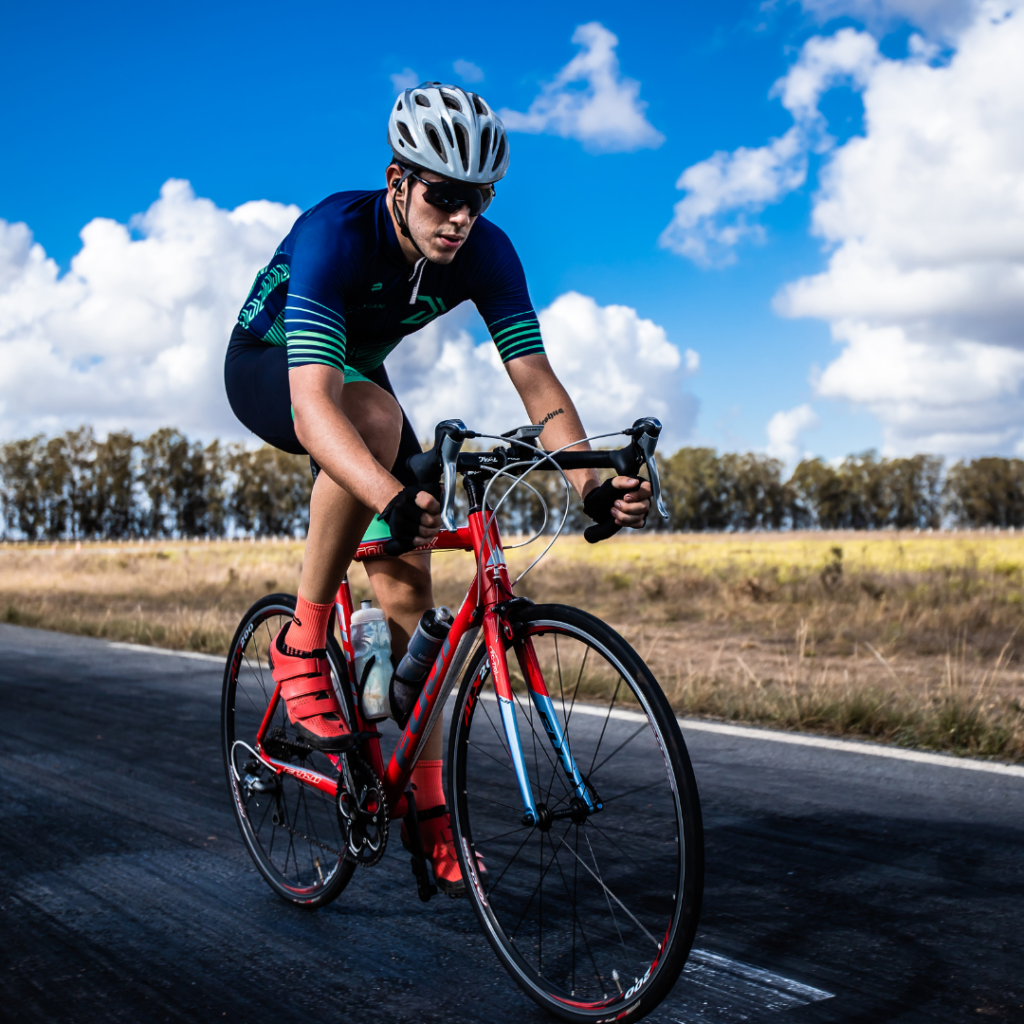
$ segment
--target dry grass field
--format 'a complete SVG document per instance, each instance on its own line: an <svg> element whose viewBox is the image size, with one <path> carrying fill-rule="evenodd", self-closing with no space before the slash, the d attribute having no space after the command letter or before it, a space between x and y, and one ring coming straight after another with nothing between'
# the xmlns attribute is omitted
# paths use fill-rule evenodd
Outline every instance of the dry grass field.
<svg viewBox="0 0 1024 1024"><path fill-rule="evenodd" d="M591 548L578 537L563 538L517 589L528 597L580 605L614 624L649 661L674 706L682 713L1024 761L1024 535L976 533L909 534L794 533L790 534L664 535L618 538ZM0 544L0 616L11 622L133 642L224 653L238 619L253 600L270 591L295 591L303 552L299 541L244 542L64 545L55 548ZM441 553L434 557L437 603L458 604L473 567L468 553ZM512 571L527 565L539 548L508 552ZM369 596L365 576L358 567L352 572L356 597Z"/></svg>

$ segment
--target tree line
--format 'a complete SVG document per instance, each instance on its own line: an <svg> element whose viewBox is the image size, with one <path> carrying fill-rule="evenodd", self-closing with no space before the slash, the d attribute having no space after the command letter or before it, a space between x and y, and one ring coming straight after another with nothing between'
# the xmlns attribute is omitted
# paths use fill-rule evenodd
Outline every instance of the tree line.
<svg viewBox="0 0 1024 1024"><path fill-rule="evenodd" d="M4 537L33 540L216 537L231 535L303 535L308 524L308 505L312 482L307 459L271 448L191 441L177 429L163 428L144 438L117 431L100 440L88 426L48 438L41 435L0 444L0 501ZM837 465L818 459L803 460L786 480L782 462L758 453L717 453L714 449L688 447L658 460L669 521L652 516L654 528L681 531L930 528L952 525L971 528L1024 526L1024 459L991 457L956 462L947 468L937 455L882 458L872 451L850 456ZM529 479L537 493L519 487L501 505L508 528L526 533L541 529L544 521L542 500L548 505L547 531L558 525L565 507L564 488L556 473L533 473ZM569 507L566 529L578 532L588 521L574 496ZM495 502L508 485L501 480L494 489Z"/></svg>

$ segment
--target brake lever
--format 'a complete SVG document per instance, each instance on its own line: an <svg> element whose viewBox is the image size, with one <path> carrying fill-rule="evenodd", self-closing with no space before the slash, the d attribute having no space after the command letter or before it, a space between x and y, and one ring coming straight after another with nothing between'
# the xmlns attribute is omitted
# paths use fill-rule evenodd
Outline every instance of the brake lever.
<svg viewBox="0 0 1024 1024"><path fill-rule="evenodd" d="M638 445L643 455L652 490L652 498L656 509L663 519L668 519L669 515L662 499L660 478L654 454L657 442L657 436L645 432L634 438L634 443Z"/></svg>
<svg viewBox="0 0 1024 1024"><path fill-rule="evenodd" d="M441 455L443 474L443 486L444 490L443 503L441 514L442 524L446 530L452 531L456 530L454 505L455 501L457 461L463 442L462 436L457 439L450 434L446 434L441 445Z"/></svg>

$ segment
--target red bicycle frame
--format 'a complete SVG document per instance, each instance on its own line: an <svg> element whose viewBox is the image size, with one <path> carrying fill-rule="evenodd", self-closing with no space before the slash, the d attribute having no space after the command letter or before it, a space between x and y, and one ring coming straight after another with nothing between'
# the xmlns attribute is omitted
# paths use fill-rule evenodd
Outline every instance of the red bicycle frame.
<svg viewBox="0 0 1024 1024"><path fill-rule="evenodd" d="M404 793L423 741L442 712L445 699L462 670L482 628L488 652L488 663L524 807L524 825L536 822L536 810L526 770L514 712L514 702L503 636L511 641L512 631L499 606L513 597L498 526L493 513L476 510L469 513L468 527L441 532L421 550L466 550L475 552L477 571L388 764L384 765L379 738L370 738L363 747L373 768L383 781L392 819L404 817L408 810ZM541 715L550 739L579 797L593 810L601 807L593 804L565 742L530 638L515 640L516 656L532 698ZM274 691L256 738L256 751L267 766L326 793L337 796L337 779L267 756L262 744L280 699L280 686ZM357 690L350 627L353 605L347 577L339 589L336 600L337 618L354 712L353 731L375 731L363 720ZM361 543L354 558L362 560L384 555L384 541ZM340 764L340 755L328 755L335 764Z"/></svg>

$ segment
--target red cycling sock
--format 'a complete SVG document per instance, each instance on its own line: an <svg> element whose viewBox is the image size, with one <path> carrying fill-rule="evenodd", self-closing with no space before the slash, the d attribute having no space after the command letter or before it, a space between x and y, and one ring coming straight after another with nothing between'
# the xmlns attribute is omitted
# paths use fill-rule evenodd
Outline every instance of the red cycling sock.
<svg viewBox="0 0 1024 1024"><path fill-rule="evenodd" d="M317 604L308 601L299 594L293 621L286 635L285 642L288 647L303 652L310 652L326 647L327 631L330 615L333 608L333 603Z"/></svg>
<svg viewBox="0 0 1024 1024"><path fill-rule="evenodd" d="M436 760L419 760L412 772L410 778L410 784L415 793L417 811L425 811L445 803L445 798L442 786L442 759Z"/></svg>

